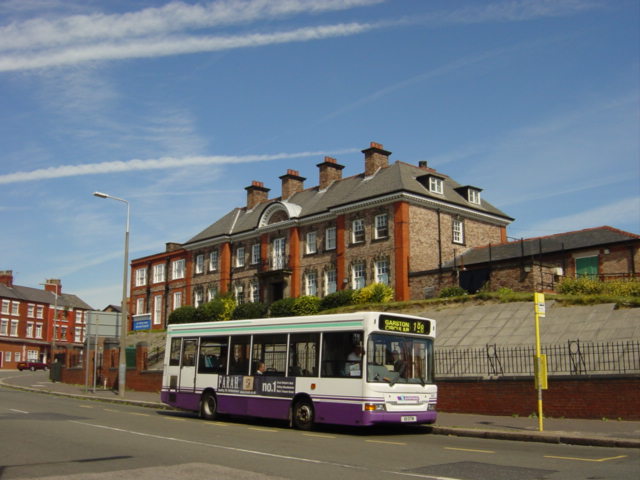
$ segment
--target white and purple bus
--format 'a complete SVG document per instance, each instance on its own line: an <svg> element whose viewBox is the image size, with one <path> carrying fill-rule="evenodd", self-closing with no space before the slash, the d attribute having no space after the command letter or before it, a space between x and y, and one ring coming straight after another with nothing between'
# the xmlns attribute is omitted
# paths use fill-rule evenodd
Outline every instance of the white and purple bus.
<svg viewBox="0 0 640 480"><path fill-rule="evenodd" d="M436 322L430 319L394 313L362 312L356 313L258 319L170 325L167 330L167 342L161 398L163 402L172 406L199 412L203 418L214 419L219 414L242 415L287 420L297 429L310 429L315 422L359 426L396 423L433 423L436 419L437 388L433 381Z"/></svg>

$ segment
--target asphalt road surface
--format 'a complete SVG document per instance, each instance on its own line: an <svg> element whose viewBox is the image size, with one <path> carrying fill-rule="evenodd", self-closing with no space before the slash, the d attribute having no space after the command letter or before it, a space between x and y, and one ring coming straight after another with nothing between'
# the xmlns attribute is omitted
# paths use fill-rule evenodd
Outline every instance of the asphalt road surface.
<svg viewBox="0 0 640 480"><path fill-rule="evenodd" d="M294 430L281 423L254 419L228 419L208 423L188 413L73 399L0 387L0 421L2 436L0 451L0 480L28 478L118 480L202 479L299 479L310 480L367 479L507 480L560 479L638 479L640 460L638 450L576 446L441 436L431 434L423 427L360 429L337 427L320 427L310 433Z"/></svg>

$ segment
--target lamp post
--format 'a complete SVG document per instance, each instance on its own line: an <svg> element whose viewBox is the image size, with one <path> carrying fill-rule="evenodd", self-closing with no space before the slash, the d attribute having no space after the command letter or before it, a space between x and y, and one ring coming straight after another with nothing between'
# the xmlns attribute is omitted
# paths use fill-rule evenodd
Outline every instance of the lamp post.
<svg viewBox="0 0 640 480"><path fill-rule="evenodd" d="M130 207L129 202L123 199L100 192L94 192L93 195L100 198L111 199L125 203L127 207L127 213L125 234L124 247L124 259L123 276L122 295L120 337L119 372L119 379L118 392L119 396L124 397L125 393L126 361L126 342L128 318L127 298L128 270L128 257L129 237L130 215Z"/></svg>

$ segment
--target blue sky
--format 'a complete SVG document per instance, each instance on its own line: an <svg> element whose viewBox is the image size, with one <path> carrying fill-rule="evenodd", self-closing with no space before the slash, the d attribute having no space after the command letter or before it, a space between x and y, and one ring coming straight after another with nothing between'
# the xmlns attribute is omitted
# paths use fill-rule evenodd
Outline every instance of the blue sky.
<svg viewBox="0 0 640 480"><path fill-rule="evenodd" d="M15 283L35 287L47 278L62 278L64 292L75 293L97 309L120 301L125 205L91 196L97 190L128 200L131 206L131 259L163 251L166 242L184 242L236 206L245 205L245 188L253 180L263 181L274 197L280 194L280 175L297 168L309 187L317 184L317 164L328 154L345 166L344 177L363 171L362 149L374 140L393 152L391 159L417 164L420 159L460 183L483 187L483 197L517 220L508 227L509 237L531 237L605 225L640 234L640 3L636 0L496 0L492 1L422 0L236 0L188 2L144 1L3 0L0 4L0 214L1 269L13 269Z"/></svg>

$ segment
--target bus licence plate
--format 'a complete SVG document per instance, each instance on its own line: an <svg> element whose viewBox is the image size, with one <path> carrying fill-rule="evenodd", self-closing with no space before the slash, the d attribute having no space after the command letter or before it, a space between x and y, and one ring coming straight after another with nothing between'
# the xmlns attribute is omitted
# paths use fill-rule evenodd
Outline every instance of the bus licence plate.
<svg viewBox="0 0 640 480"><path fill-rule="evenodd" d="M401 422L415 422L417 421L417 417L415 416L402 416L401 418Z"/></svg>

